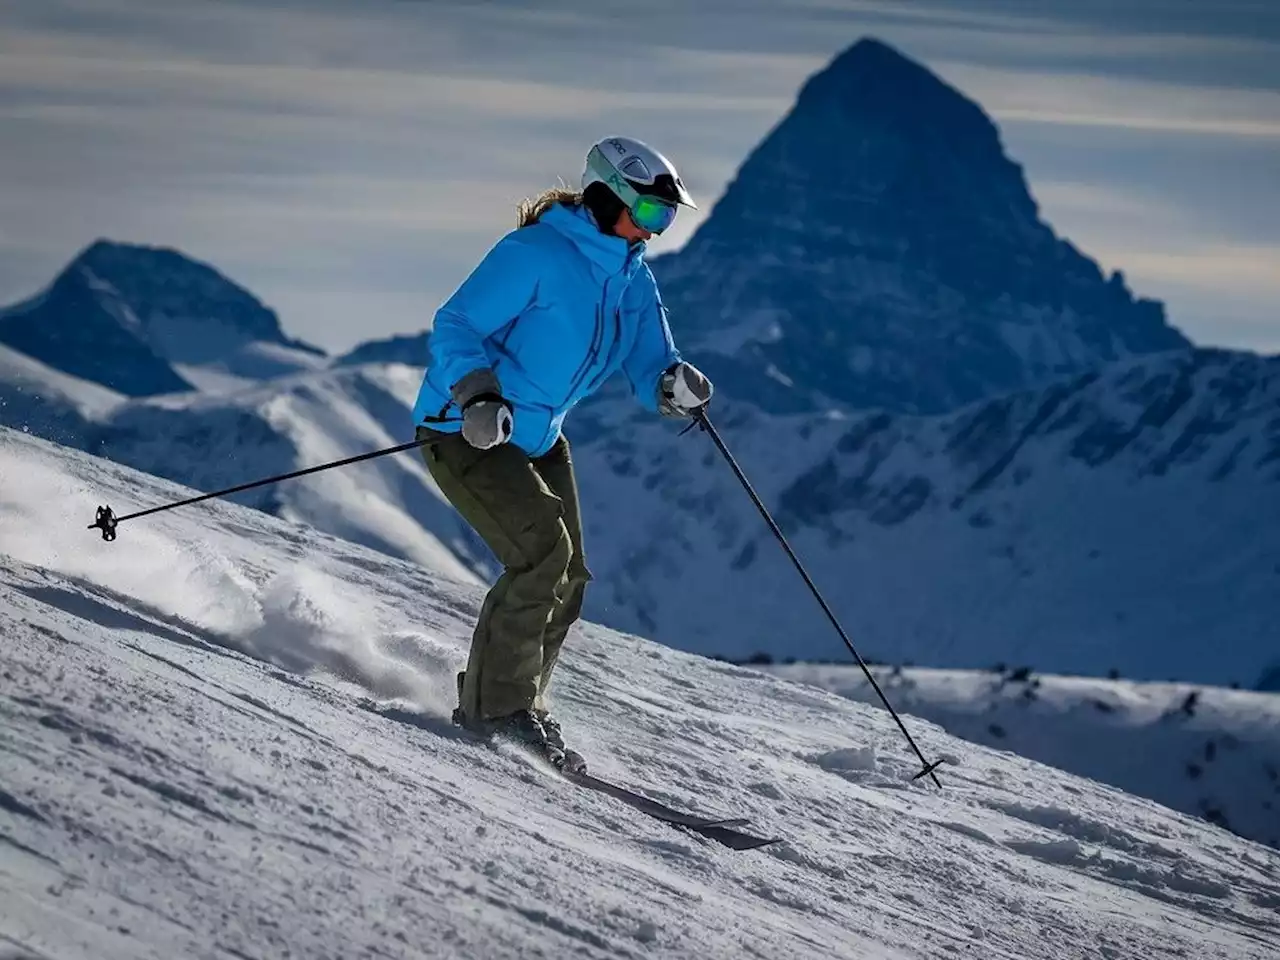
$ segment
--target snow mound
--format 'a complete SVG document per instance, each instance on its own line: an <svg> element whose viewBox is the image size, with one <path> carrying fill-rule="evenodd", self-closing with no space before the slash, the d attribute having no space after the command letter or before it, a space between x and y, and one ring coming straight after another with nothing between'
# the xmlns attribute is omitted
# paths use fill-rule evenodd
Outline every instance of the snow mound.
<svg viewBox="0 0 1280 960"><path fill-rule="evenodd" d="M816 755L812 760L823 769L841 773L854 772L874 772L876 768L876 758L874 748L870 746L843 748Z"/></svg>

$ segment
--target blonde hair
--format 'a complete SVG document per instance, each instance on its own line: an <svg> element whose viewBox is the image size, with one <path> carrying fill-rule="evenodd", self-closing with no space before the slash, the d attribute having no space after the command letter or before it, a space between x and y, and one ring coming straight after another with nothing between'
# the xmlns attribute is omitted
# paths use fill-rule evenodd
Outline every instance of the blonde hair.
<svg viewBox="0 0 1280 960"><path fill-rule="evenodd" d="M546 189L534 197L522 200L517 206L517 229L536 223L553 205L560 203L576 206L583 202L583 191L562 185Z"/></svg>

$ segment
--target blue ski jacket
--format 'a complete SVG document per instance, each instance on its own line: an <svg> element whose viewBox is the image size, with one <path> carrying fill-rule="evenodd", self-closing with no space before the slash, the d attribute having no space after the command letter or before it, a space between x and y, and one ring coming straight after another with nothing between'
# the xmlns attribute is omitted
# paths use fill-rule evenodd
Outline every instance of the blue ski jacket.
<svg viewBox="0 0 1280 960"><path fill-rule="evenodd" d="M485 366L492 369L513 412L512 442L533 457L546 453L559 438L565 414L621 368L639 402L657 412L659 379L665 370L680 360L652 272L643 260L644 246L600 232L587 209L556 203L536 223L511 231L493 246L469 276L436 313L428 348L428 365L413 412L415 422L446 433L461 430L460 412L452 401L450 388L468 373Z"/></svg>

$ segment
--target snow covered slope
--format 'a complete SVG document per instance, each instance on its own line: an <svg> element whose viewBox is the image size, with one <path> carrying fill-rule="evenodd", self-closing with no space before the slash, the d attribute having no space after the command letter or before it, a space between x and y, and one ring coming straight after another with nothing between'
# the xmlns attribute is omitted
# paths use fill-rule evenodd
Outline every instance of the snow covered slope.
<svg viewBox="0 0 1280 960"><path fill-rule="evenodd" d="M998 129L978 104L887 44L864 38L806 81L793 107L750 154L685 247L652 262L683 346L693 349L724 395L773 413L873 407L908 413L935 413L1140 354L1190 346L1185 337L1167 323L1161 303L1135 297L1119 272L1109 276L1042 220L1021 168L1005 155Z"/></svg>
<svg viewBox="0 0 1280 960"><path fill-rule="evenodd" d="M344 367L289 376L224 392L188 392L134 400L52 369L0 346L0 423L104 456L152 474L210 491L402 443L412 436L410 410L422 374L405 366ZM411 452L236 494L233 500L421 564L451 576L477 583L489 570L490 557L439 492L417 455ZM120 514L152 505L130 500L113 506Z"/></svg>
<svg viewBox="0 0 1280 960"><path fill-rule="evenodd" d="M896 708L938 724L955 736L1042 762L1213 821L1273 847L1280 847L1280 695L1217 688L1043 675L1008 666L987 672L875 667L872 673ZM808 683L878 707L881 702L856 665L790 664L759 667L773 674Z"/></svg>
<svg viewBox="0 0 1280 960"><path fill-rule="evenodd" d="M204 490L214 490L403 443L412 436L409 411L421 374L403 366L362 366L283 378L228 394L185 394L135 401L117 408L91 432L87 449L152 474L173 479ZM454 577L480 582L472 571L479 564L469 531L432 482L419 456L411 451L236 494L235 500L417 563Z"/></svg>
<svg viewBox="0 0 1280 960"><path fill-rule="evenodd" d="M1280 948L1280 854L1127 793L948 736L928 722L907 718L927 754L947 756L942 791L909 779L915 767L885 713L814 688L588 626L571 640L555 692L557 709L600 773L707 814L747 817L782 843L737 854L566 784L512 753L458 738L443 716L480 590L231 503L212 503L123 525L119 542L106 544L82 527L102 500L164 501L184 492L168 483L6 430L0 430L0 943L18 956L64 960L186 956L699 957L1269 958Z"/></svg>
<svg viewBox="0 0 1280 960"><path fill-rule="evenodd" d="M149 396L193 389L229 390L247 382L325 366L327 359L322 350L284 335L277 316L248 292L211 267L172 250L98 240L76 256L45 291L27 301L0 311L0 341L49 366L130 396Z"/></svg>
<svg viewBox="0 0 1280 960"><path fill-rule="evenodd" d="M711 411L734 452L866 656L883 662L985 668L996 662L1025 664L1042 671L1103 676L1113 667L1129 678L1257 686L1280 662L1274 625L1280 620L1280 358L1201 350L1135 360L1041 390L1018 393L933 419L871 413L847 418L771 417L731 402ZM619 399L589 413L578 450L593 583L587 601L589 615L680 647L742 660L760 651L781 658L829 660L844 656L843 647L708 438L653 423Z"/></svg>

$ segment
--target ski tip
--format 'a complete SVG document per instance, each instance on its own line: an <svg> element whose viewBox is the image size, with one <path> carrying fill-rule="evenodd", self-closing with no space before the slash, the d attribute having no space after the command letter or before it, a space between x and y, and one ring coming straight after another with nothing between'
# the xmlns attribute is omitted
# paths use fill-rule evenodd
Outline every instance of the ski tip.
<svg viewBox="0 0 1280 960"><path fill-rule="evenodd" d="M738 833L732 836L713 838L725 846L738 851L748 851L767 847L782 842L782 838L778 837L770 838L765 838Z"/></svg>
<svg viewBox="0 0 1280 960"><path fill-rule="evenodd" d="M734 829L745 827L750 824L750 818L729 818L727 819L708 819L704 821L700 821L697 825L705 827L722 827Z"/></svg>

